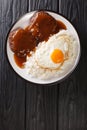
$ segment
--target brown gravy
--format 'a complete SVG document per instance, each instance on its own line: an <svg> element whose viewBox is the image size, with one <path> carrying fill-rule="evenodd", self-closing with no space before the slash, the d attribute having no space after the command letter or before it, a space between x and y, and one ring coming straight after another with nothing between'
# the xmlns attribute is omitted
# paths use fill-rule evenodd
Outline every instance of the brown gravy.
<svg viewBox="0 0 87 130"><path fill-rule="evenodd" d="M24 64L22 63L26 62L26 57L20 57L15 54L14 53L14 58L17 65L21 68L25 67L24 66Z"/></svg>
<svg viewBox="0 0 87 130"><path fill-rule="evenodd" d="M17 65L21 68L23 68L23 64L26 60L26 56L30 54L30 50L31 51L35 50L35 48L38 44L40 42L45 40L46 42L50 36L57 33L58 32L62 29L66 29L66 26L60 21L55 20L53 17L46 13L42 11L40 12L35 13L33 17L30 20L30 24L24 29L20 28L15 30L10 33L9 38L10 47L11 49L14 53L14 58Z"/></svg>

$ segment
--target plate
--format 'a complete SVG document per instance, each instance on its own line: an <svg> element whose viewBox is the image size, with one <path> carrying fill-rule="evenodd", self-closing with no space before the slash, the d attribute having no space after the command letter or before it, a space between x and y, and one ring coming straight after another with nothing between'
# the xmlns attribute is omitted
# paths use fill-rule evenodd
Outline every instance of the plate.
<svg viewBox="0 0 87 130"><path fill-rule="evenodd" d="M35 78L33 78L26 73L25 70L26 69L22 69L17 66L14 60L13 53L10 48L9 43L8 36L7 39L7 43L6 47L7 55L9 61L12 67L17 74L26 80L34 83L41 84L49 84L61 81L63 79L69 75L76 67L78 63L80 56L80 42L79 37L75 29L71 23L64 17L59 14L53 12L47 11L46 12L48 13L52 16L57 20L59 20L63 22L66 26L69 31L73 33L77 41L77 54L75 62L73 66L69 69L67 73L66 73L62 76L58 78L56 78L58 77L47 80L42 80ZM29 24L29 20L36 11L35 11L28 13L21 17L12 27L9 32L9 33L13 30L15 30L15 29L20 27L24 28ZM9 36L9 34L7 35Z"/></svg>

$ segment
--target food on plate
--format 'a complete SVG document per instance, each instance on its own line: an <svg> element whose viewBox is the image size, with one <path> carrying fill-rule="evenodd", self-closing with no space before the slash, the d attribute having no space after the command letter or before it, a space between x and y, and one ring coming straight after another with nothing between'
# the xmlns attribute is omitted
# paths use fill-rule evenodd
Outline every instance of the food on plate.
<svg viewBox="0 0 87 130"><path fill-rule="evenodd" d="M34 50L32 49L36 46L37 42L34 36L32 36L32 33L28 31L25 29L25 30L21 28L18 29L11 32L9 37L10 47L12 51L18 55L18 56L23 57L28 53L30 52L28 51Z"/></svg>
<svg viewBox="0 0 87 130"><path fill-rule="evenodd" d="M48 40L49 36L50 36L57 33L60 29L66 29L66 26L60 21L58 21L52 17L52 16L47 13L43 11L38 11L40 12L37 12L31 17L29 27L26 28L33 33L31 34L36 37L36 39L40 42L45 40L46 42Z"/></svg>
<svg viewBox="0 0 87 130"><path fill-rule="evenodd" d="M68 58L69 49L70 41L70 37L66 34L59 35L59 33L56 34L50 37L48 41L47 42L45 41L41 43L40 44L36 49L35 56L36 62L37 60L38 65L44 68L52 69L56 69L60 67L64 61Z"/></svg>
<svg viewBox="0 0 87 130"><path fill-rule="evenodd" d="M60 30L65 29L66 29L66 27L62 22L55 19L49 14L44 11L37 11L39 12L35 12L35 14L31 17L29 21L29 25L24 28L17 28L17 29L10 32L9 37L9 41L10 47L14 54L14 58L17 65L22 68L24 67L24 62L26 62L26 57L29 56L31 51L35 51L35 49L38 45L39 43L43 41L47 41L49 38L51 36L59 32Z"/></svg>
<svg viewBox="0 0 87 130"><path fill-rule="evenodd" d="M30 76L36 78L45 80L50 79L54 77L60 77L62 74L62 76L66 73L68 72L69 68L71 68L75 61L76 56L76 52L77 42L73 34L66 28L65 24L60 21L59 21L54 18L49 14L44 11L37 11L39 12L35 12L34 15L30 18L29 23L25 28L21 28L21 27L11 31L9 37L9 41L10 49L12 50L16 64L21 68L25 69L25 72Z"/></svg>
<svg viewBox="0 0 87 130"><path fill-rule="evenodd" d="M36 50L35 52L31 52L31 57L28 57L27 55L27 62L25 62L25 67L27 74L31 75L31 77L35 77L45 80L43 79L48 79L54 77L59 77L60 75L64 75L65 71L66 73L68 69L73 65L75 60L76 54L75 49L76 51L77 42L72 34L70 34L70 32L66 30L63 30L59 32L50 37L48 41L44 41L38 44L37 48L36 46Z"/></svg>

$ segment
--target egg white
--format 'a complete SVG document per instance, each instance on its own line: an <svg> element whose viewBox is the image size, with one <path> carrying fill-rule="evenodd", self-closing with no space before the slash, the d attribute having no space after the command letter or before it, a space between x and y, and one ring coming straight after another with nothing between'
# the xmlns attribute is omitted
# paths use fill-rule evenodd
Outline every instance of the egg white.
<svg viewBox="0 0 87 130"><path fill-rule="evenodd" d="M47 42L43 41L45 42L40 43L38 47L36 49L35 55L35 59L38 65L43 68L50 69L58 69L63 63L64 62L60 63L54 63L51 58L51 56L52 52L56 49L60 49L63 53L64 55L64 59L65 61L68 57L69 46L70 38L67 34L63 34L63 36L60 32L60 34L51 36Z"/></svg>

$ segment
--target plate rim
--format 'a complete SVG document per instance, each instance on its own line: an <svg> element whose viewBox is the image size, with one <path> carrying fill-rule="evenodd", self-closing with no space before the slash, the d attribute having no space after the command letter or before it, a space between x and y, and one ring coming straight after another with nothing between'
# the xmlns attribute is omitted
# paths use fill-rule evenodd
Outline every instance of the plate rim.
<svg viewBox="0 0 87 130"><path fill-rule="evenodd" d="M80 42L81 44L80 39L78 33L76 29L70 20L60 13L54 12L56 11L48 10L33 10L33 11L26 13L23 15L17 20L13 23L8 32L6 38L6 42L5 46L6 44L5 48L6 52L6 56L8 60L10 66L15 73L23 79L27 81L28 82L35 84L42 85L53 85L61 82L71 75L72 72L76 69L80 59L81 55L81 46ZM75 60L76 64L74 64L70 70L70 72L69 72L60 78L58 79L60 80L53 81L52 79L52 82L47 83L49 82L45 83L41 82L34 82L29 80L25 78L16 71L15 66L14 68L10 62L7 50L8 37L10 32L17 22L19 22L24 16L29 15L38 11L44 11L49 13L53 13L60 16L65 19L71 24L77 35L79 42L79 55L77 60Z"/></svg>

